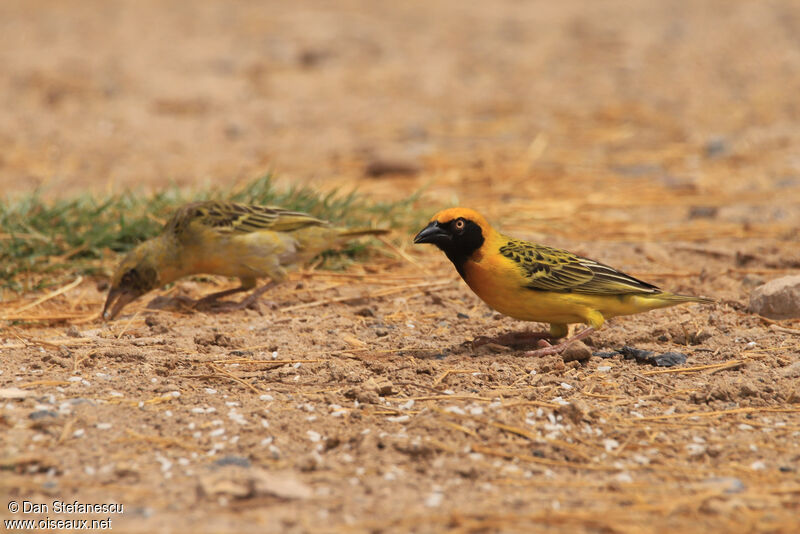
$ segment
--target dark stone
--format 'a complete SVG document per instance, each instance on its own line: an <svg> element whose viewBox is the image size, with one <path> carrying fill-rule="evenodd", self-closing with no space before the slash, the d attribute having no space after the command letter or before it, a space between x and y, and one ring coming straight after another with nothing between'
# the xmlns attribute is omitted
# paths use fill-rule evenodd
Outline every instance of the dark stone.
<svg viewBox="0 0 800 534"><path fill-rule="evenodd" d="M596 356L605 359L612 358L620 354L620 353L616 351L610 352L605 352L600 351L592 353L592 356Z"/></svg>
<svg viewBox="0 0 800 534"><path fill-rule="evenodd" d="M729 148L725 138L721 137L713 137L708 140L705 146L705 153L707 157L718 157L723 155L728 152Z"/></svg>
<svg viewBox="0 0 800 534"><path fill-rule="evenodd" d="M251 463L249 459L244 457L236 456L225 456L215 461L215 465L220 466L225 466L232 465L247 468L251 467Z"/></svg>
<svg viewBox="0 0 800 534"><path fill-rule="evenodd" d="M708 219L712 219L716 217L718 213L718 207L714 206L692 206L689 210L688 219L700 219L704 218Z"/></svg>
<svg viewBox="0 0 800 534"><path fill-rule="evenodd" d="M58 418L58 413L48 410L39 410L33 412L28 415L29 418L33 420L37 420L49 417Z"/></svg>
<svg viewBox="0 0 800 534"><path fill-rule="evenodd" d="M621 353L625 359L634 359L640 363L651 363L653 352L648 350L638 349L628 346L623 346L619 351L620 355Z"/></svg>
<svg viewBox="0 0 800 534"><path fill-rule="evenodd" d="M670 367L686 363L687 359L687 355L677 352L667 352L654 357L652 359L651 363L656 366L661 367Z"/></svg>

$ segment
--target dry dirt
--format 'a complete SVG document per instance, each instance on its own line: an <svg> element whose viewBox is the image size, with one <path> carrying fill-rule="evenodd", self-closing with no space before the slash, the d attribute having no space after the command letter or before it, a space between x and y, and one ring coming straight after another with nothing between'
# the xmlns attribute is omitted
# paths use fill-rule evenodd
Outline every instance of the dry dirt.
<svg viewBox="0 0 800 534"><path fill-rule="evenodd" d="M568 362L559 357L527 358L523 349L470 345L474 338L528 327L493 313L474 296L435 248L410 246L410 232L392 236L404 254L388 249L346 273L298 273L253 310L210 313L181 309L179 295L195 297L231 283L185 280L132 306L119 321L102 323L103 280L87 280L37 305L43 294L4 295L1 316L27 319L0 330L0 424L0 517L112 519L114 531L459 532L797 532L800 513L800 321L769 321L747 312L748 295L755 285L800 269L800 106L800 5L792 0L677 2L396 2L144 2L3 1L0 5L0 185L7 196L41 187L50 196L138 187L232 185L275 169L284 183L306 183L325 188L355 185L376 198L398 198L425 185L423 203L477 207L507 233L573 249L675 291L713 296L717 301L612 320L590 340L594 353L628 347L686 354L686 364L664 370L618 356ZM6 501L75 501L124 504L124 514L9 514Z"/></svg>

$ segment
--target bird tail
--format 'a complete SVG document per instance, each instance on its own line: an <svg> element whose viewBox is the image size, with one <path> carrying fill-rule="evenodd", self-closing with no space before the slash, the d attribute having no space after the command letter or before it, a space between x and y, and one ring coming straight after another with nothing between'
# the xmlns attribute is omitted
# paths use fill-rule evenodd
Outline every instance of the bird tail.
<svg viewBox="0 0 800 534"><path fill-rule="evenodd" d="M652 295L652 298L664 302L665 307L666 306L676 305L682 303L694 302L701 303L714 303L716 300L709 298L685 295L663 292Z"/></svg>
<svg viewBox="0 0 800 534"><path fill-rule="evenodd" d="M377 236L380 235L384 235L389 233L389 229L369 228L359 228L353 229L347 228L343 228L338 230L339 237L355 237L371 235Z"/></svg>

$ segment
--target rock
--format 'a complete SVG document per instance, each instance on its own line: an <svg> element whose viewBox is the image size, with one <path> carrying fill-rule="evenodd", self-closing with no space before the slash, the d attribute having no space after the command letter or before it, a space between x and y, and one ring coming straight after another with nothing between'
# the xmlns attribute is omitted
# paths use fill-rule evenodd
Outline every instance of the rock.
<svg viewBox="0 0 800 534"><path fill-rule="evenodd" d="M716 490L720 490L727 494L732 494L739 493L745 490L746 488L745 484L740 479L733 477L711 477L702 481L702 484Z"/></svg>
<svg viewBox="0 0 800 534"><path fill-rule="evenodd" d="M754 289L750 297L750 311L766 317L777 319L800 318L800 274L778 278L770 281L765 284Z"/></svg>
<svg viewBox="0 0 800 534"><path fill-rule="evenodd" d="M718 136L713 136L707 140L704 149L705 155L710 158L719 157L724 155L729 152L729 146L727 141L724 137Z"/></svg>
<svg viewBox="0 0 800 534"><path fill-rule="evenodd" d="M616 351L611 352L607 352L600 351L596 352L595 352L591 355L605 359L612 358L619 355L620 353Z"/></svg>
<svg viewBox="0 0 800 534"><path fill-rule="evenodd" d="M628 346L624 346L617 352L623 355L625 359L635 359L638 363L642 363L662 367L669 367L685 363L688 357L684 354L676 352L669 352L656 355L651 351L636 348Z"/></svg>
<svg viewBox="0 0 800 534"><path fill-rule="evenodd" d="M45 418L56 418L60 415L58 413L50 410L38 410L30 413L28 416L31 420L37 420Z"/></svg>
<svg viewBox="0 0 800 534"><path fill-rule="evenodd" d="M756 287L761 285L765 283L764 277L758 275L750 274L746 274L742 279L742 284L747 287Z"/></svg>
<svg viewBox="0 0 800 534"><path fill-rule="evenodd" d="M285 500L307 499L312 496L311 488L290 472L273 472L258 468L247 469L242 467L229 465L221 468L217 471L201 477L198 486L198 491L202 496L211 497L231 497L241 499L264 497L274 497Z"/></svg>
<svg viewBox="0 0 800 534"><path fill-rule="evenodd" d="M689 210L688 216L689 220L694 219L706 218L711 219L716 218L719 209L715 206L691 206Z"/></svg>
<svg viewBox="0 0 800 534"><path fill-rule="evenodd" d="M229 348L235 348L238 346L242 345L241 341L231 337L223 333L216 332L205 332L195 336L194 339L195 344L202 346L209 346L211 345Z"/></svg>
<svg viewBox="0 0 800 534"><path fill-rule="evenodd" d="M412 175L421 172L421 166L414 158L400 156L384 157L377 157L373 159L366 165L365 174L370 177L378 177L386 175Z"/></svg>
<svg viewBox="0 0 800 534"><path fill-rule="evenodd" d="M223 457L215 461L214 464L218 466L226 466L230 465L242 467L247 468L251 467L251 463L249 459L244 457L231 455Z"/></svg>
<svg viewBox="0 0 800 534"><path fill-rule="evenodd" d="M555 411L575 424L580 423L586 416L588 410L587 406L578 400L572 399L569 404L561 405Z"/></svg>
<svg viewBox="0 0 800 534"><path fill-rule="evenodd" d="M668 352L659 355L652 358L652 364L659 367L670 367L681 364L686 363L688 357L684 354L676 352Z"/></svg>
<svg viewBox="0 0 800 534"><path fill-rule="evenodd" d="M788 378L800 378L800 360L790 365L781 369L780 374Z"/></svg>
<svg viewBox="0 0 800 534"><path fill-rule="evenodd" d="M649 363L653 355L653 352L648 350L638 349L628 346L623 346L618 352L623 355L624 359L634 359L640 363Z"/></svg>
<svg viewBox="0 0 800 534"><path fill-rule="evenodd" d="M562 353L561 355L564 362L578 361L581 362L591 359L592 353L586 344L580 341L576 341L568 345Z"/></svg>
<svg viewBox="0 0 800 534"><path fill-rule="evenodd" d="M368 381L360 385L349 388L344 393L344 397L354 399L361 403L368 404L377 404L380 402L380 398L377 392L374 388L374 380L373 385L372 389L368 385L370 381Z"/></svg>
<svg viewBox="0 0 800 534"><path fill-rule="evenodd" d="M385 396L393 392L393 385L391 381L383 377L376 378L371 378L364 383L363 386L365 389L374 391L380 396Z"/></svg>
<svg viewBox="0 0 800 534"><path fill-rule="evenodd" d="M65 333L68 337L79 338L83 336L75 325L71 325L65 332Z"/></svg>

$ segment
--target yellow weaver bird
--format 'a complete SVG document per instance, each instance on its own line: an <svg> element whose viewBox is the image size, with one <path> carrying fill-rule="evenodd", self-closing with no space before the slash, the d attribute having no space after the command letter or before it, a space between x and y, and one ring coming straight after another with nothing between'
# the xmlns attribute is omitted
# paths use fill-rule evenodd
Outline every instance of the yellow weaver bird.
<svg viewBox="0 0 800 534"><path fill-rule="evenodd" d="M601 328L607 318L632 314L689 302L714 302L710 299L669 293L599 262L559 249L511 238L498 232L475 210L457 207L438 212L416 236L413 243L432 243L444 252L468 286L489 306L499 312L520 320L550 323L550 333L528 334L524 337L548 337L554 339L566 337L569 323L583 323L590 326L561 344L526 353L532 355L558 354L570 343L586 337L593 331Z"/></svg>
<svg viewBox="0 0 800 534"><path fill-rule="evenodd" d="M227 202L208 201L188 204L178 209L167 222L159 235L140 244L126 255L113 274L110 290L102 314L107 319L113 319L129 303L150 291L187 275L210 274L238 277L241 282L240 287L214 293L203 298L200 302L211 302L225 296L255 288L258 277L270 277L270 282L244 299L237 307L244 307L253 302L270 287L284 280L287 276L286 269L302 264L322 252L356 236L386 234L386 229L349 229L333 227L327 222L307 214L278 208Z"/></svg>

